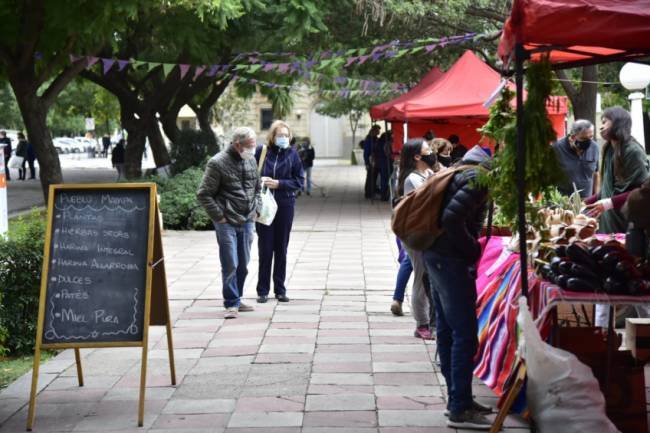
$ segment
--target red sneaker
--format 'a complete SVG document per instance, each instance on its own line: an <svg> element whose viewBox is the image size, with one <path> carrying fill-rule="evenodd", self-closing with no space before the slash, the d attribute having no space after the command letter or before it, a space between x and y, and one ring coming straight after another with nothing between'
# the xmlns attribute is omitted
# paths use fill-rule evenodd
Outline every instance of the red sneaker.
<svg viewBox="0 0 650 433"><path fill-rule="evenodd" d="M428 327L424 326L422 327L418 327L414 332L414 337L419 338L427 340L432 340L434 339L431 331Z"/></svg>

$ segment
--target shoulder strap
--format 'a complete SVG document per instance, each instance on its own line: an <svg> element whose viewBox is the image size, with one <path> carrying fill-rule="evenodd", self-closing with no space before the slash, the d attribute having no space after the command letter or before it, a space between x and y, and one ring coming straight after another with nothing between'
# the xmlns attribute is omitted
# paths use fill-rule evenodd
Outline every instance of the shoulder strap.
<svg viewBox="0 0 650 433"><path fill-rule="evenodd" d="M258 163L258 173L260 173L261 174L265 160L267 154L268 148L265 144L261 152L260 159Z"/></svg>

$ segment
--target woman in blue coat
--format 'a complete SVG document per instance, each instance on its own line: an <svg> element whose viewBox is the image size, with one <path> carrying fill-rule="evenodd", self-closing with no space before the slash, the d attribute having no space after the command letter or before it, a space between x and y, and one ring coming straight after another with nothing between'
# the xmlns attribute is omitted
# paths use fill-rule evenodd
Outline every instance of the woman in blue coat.
<svg viewBox="0 0 650 433"><path fill-rule="evenodd" d="M272 264L273 266L273 282L275 297L279 302L289 302L285 287L287 249L294 216L296 193L301 190L304 184L304 174L302 162L296 150L290 146L291 132L287 123L279 120L272 123L268 137L267 150L265 156L261 145L257 150L256 157L259 166L261 158L264 154L264 159L261 163L261 177L263 184L271 190L278 205L277 213L271 225L256 224L258 238L259 270L257 289L257 303L263 303L267 302L270 289Z"/></svg>

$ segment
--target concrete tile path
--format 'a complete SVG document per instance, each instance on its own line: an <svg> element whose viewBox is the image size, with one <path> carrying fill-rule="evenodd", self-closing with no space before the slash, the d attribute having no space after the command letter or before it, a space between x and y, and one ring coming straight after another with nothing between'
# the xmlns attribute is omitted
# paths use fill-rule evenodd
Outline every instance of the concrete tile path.
<svg viewBox="0 0 650 433"><path fill-rule="evenodd" d="M394 318L389 311L397 268L396 247L389 228L389 205L379 202L371 203L362 199L363 168L333 165L316 168L313 179L326 189L327 197L321 197L318 188L311 197L300 197L288 256L288 304L255 304L257 253L255 248L245 291L245 301L255 306L255 311L226 322L223 318L220 271L214 232L166 232L163 239L173 321L178 386L170 387L166 345L163 328L151 328L145 426L136 428L140 350L128 348L82 350L86 387L77 387L73 351L64 351L41 367L35 432L142 432L195 433L202 432L327 433L426 433L457 431L444 427L445 388L434 360L435 344L413 338L414 322L410 315ZM31 374L19 379L0 394L0 433L24 431ZM495 399L489 390L478 383L474 389L482 402L494 405ZM506 430L529 431L520 420L510 418Z"/></svg>

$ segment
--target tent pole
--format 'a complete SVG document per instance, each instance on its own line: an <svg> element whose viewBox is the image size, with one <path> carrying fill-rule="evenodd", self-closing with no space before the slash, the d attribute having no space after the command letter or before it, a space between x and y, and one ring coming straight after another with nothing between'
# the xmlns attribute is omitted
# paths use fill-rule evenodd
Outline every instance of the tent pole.
<svg viewBox="0 0 650 433"><path fill-rule="evenodd" d="M516 105L516 120L517 124L516 137L516 177L518 204L518 224L519 240L520 262L521 272L520 272L522 296L528 297L527 242L526 218L525 205L526 201L525 192L525 165L526 157L525 134L524 112L523 101L523 64L526 59L526 52L521 44L516 44L515 51Z"/></svg>
<svg viewBox="0 0 650 433"><path fill-rule="evenodd" d="M408 139L408 121L405 121L403 125L403 141L404 145L407 141Z"/></svg>

